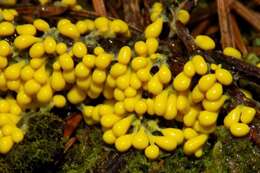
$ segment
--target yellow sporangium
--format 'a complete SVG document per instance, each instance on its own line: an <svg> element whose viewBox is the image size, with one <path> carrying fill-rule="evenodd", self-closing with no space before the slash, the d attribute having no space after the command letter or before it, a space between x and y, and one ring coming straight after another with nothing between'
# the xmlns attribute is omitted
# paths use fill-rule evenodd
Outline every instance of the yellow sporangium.
<svg viewBox="0 0 260 173"><path fill-rule="evenodd" d="M130 148L132 144L133 136L132 134L125 134L127 135L120 136L120 137L116 139L115 144L116 149L121 152L125 152L126 151Z"/></svg>
<svg viewBox="0 0 260 173"><path fill-rule="evenodd" d="M230 130L232 134L233 135L237 137L242 137L248 134L250 130L249 126L247 124L241 123L234 123L230 126Z"/></svg>
<svg viewBox="0 0 260 173"><path fill-rule="evenodd" d="M241 115L241 106L238 106L236 107L228 113L226 117L224 119L224 125L228 128L230 128L232 124L237 123L239 122Z"/></svg>
<svg viewBox="0 0 260 173"><path fill-rule="evenodd" d="M256 112L257 111L253 108L248 106L242 106L241 111L242 113L240 119L242 123L248 124L254 119Z"/></svg>
<svg viewBox="0 0 260 173"><path fill-rule="evenodd" d="M206 111L201 111L199 114L198 118L200 125L205 126L210 126L215 124L218 116L218 113Z"/></svg>
<svg viewBox="0 0 260 173"><path fill-rule="evenodd" d="M170 94L167 101L166 110L164 115L162 116L167 120L171 120L175 118L177 114L177 105L176 107L177 101L177 97L175 93L171 94ZM151 105L154 106L154 105L155 104ZM148 105L148 102L147 103Z"/></svg>
<svg viewBox="0 0 260 173"><path fill-rule="evenodd" d="M232 83L233 79L232 75L228 70L220 68L221 69L217 69L215 72L216 77L219 82L224 85L230 85Z"/></svg>
<svg viewBox="0 0 260 173"><path fill-rule="evenodd" d="M168 95L168 90L163 90L160 94L155 97L154 102L154 110L155 114L159 116L163 116L166 112L167 107Z"/></svg>
<svg viewBox="0 0 260 173"><path fill-rule="evenodd" d="M241 55L240 51L235 48L231 47L226 47L223 51L224 55L233 57L239 59L241 59L242 55Z"/></svg>
<svg viewBox="0 0 260 173"><path fill-rule="evenodd" d="M113 130L108 130L104 132L103 137L104 142L108 144L114 144L116 140L116 138L113 132L111 131Z"/></svg>
<svg viewBox="0 0 260 173"><path fill-rule="evenodd" d="M117 61L121 64L127 65L130 61L131 59L131 51L130 47L126 46L125 46L121 48L118 54Z"/></svg>
<svg viewBox="0 0 260 173"><path fill-rule="evenodd" d="M8 61L7 57L0 56L0 69L5 69L3 68L7 67L8 63Z"/></svg>
<svg viewBox="0 0 260 173"><path fill-rule="evenodd" d="M188 89L190 85L191 81L191 78L187 76L186 76L184 72L182 72L178 74L173 81L173 85L174 89L176 89L178 91L184 91Z"/></svg>
<svg viewBox="0 0 260 173"><path fill-rule="evenodd" d="M62 24L61 22L60 27L58 24L58 29L61 34L74 40L77 40L80 36L80 34L76 26L73 24L69 22L66 22Z"/></svg>
<svg viewBox="0 0 260 173"><path fill-rule="evenodd" d="M19 62L8 66L4 71L5 78L9 80L17 80L19 78L22 67L25 65L25 61L23 60Z"/></svg>
<svg viewBox="0 0 260 173"><path fill-rule="evenodd" d="M135 112L139 115L143 115L147 110L147 106L145 100L143 99L139 99L141 100L138 100L135 104L134 108Z"/></svg>
<svg viewBox="0 0 260 173"><path fill-rule="evenodd" d="M178 19L181 23L186 24L189 22L190 16L189 12L187 10L181 9L177 12L177 21Z"/></svg>
<svg viewBox="0 0 260 173"><path fill-rule="evenodd" d="M0 56L1 56L5 57L9 55L12 51L10 44L6 41L5 40L1 40L0 43Z"/></svg>
<svg viewBox="0 0 260 173"><path fill-rule="evenodd" d="M9 36L14 34L15 30L15 28L13 24L9 22L1 22L0 25L0 36Z"/></svg>
<svg viewBox="0 0 260 173"><path fill-rule="evenodd" d="M147 52L148 52L147 47L145 42L141 41L137 41L134 46L135 50L136 53L140 56L146 56Z"/></svg>
<svg viewBox="0 0 260 173"><path fill-rule="evenodd" d="M224 95L222 95L218 100L214 101L209 101L206 99L203 100L202 103L204 109L211 112L215 112L219 110L220 110L220 109L224 103L228 98L228 96Z"/></svg>
<svg viewBox="0 0 260 173"><path fill-rule="evenodd" d="M16 30L19 35L35 35L36 33L36 27L35 29L34 25L30 24L22 24L24 25L20 25L16 26Z"/></svg>
<svg viewBox="0 0 260 173"><path fill-rule="evenodd" d="M47 32L50 28L49 24L44 20L42 19L38 19L34 20L33 24L37 30L44 32Z"/></svg>
<svg viewBox="0 0 260 173"><path fill-rule="evenodd" d="M34 44L33 44L30 49L29 52L30 57L33 58L39 58L43 56L45 52L44 45L42 42L38 42Z"/></svg>
<svg viewBox="0 0 260 173"><path fill-rule="evenodd" d="M171 71L170 70L168 66L169 65L164 64L162 65L161 65L159 70L158 73L159 79L163 84L167 84L171 81L172 77Z"/></svg>
<svg viewBox="0 0 260 173"><path fill-rule="evenodd" d="M134 148L141 150L146 149L144 148L148 147L149 143L149 139L147 133L146 135L146 130L142 125L137 133L134 133L132 144Z"/></svg>
<svg viewBox="0 0 260 173"><path fill-rule="evenodd" d="M42 87L41 88L37 94L37 100L41 103L46 103L50 102L53 96L53 91L50 85L51 84L47 84Z"/></svg>
<svg viewBox="0 0 260 173"><path fill-rule="evenodd" d="M117 137L121 136L126 134L131 125L132 121L133 123L134 115L130 115L120 120L114 124L112 130L114 135Z"/></svg>
<svg viewBox="0 0 260 173"><path fill-rule="evenodd" d="M87 54L87 48L85 44L81 42L77 42L73 44L72 50L74 55L78 58L83 58L83 56Z"/></svg>
<svg viewBox="0 0 260 173"><path fill-rule="evenodd" d="M21 49L19 50L25 49L29 47L33 44L38 41L40 41L40 38L35 37L31 35L19 35L21 36L17 36L14 41L14 44L16 48Z"/></svg>
<svg viewBox="0 0 260 173"><path fill-rule="evenodd" d="M59 62L62 68L67 71L70 70L72 70L74 66L74 62L72 58L69 54L65 53L66 54L63 54L59 56Z"/></svg>
<svg viewBox="0 0 260 173"><path fill-rule="evenodd" d="M223 88L221 84L217 83L215 83L206 93L206 97L209 101L213 101L217 100L222 96L223 92Z"/></svg>
<svg viewBox="0 0 260 173"><path fill-rule="evenodd" d="M211 50L215 48L215 44L214 40L209 37L210 36L204 35L199 35L197 36L196 36L195 40L195 44L200 48L204 50Z"/></svg>
<svg viewBox="0 0 260 173"><path fill-rule="evenodd" d="M99 17L97 18L96 18L94 22L95 24L95 26L98 30L99 31L102 33L107 32L109 29L109 21L110 23L109 19L108 19L105 17Z"/></svg>
<svg viewBox="0 0 260 173"><path fill-rule="evenodd" d="M114 55L106 53L102 53L100 54L96 57L95 62L96 67L103 70L107 68L110 64L112 60L113 56Z"/></svg>
<svg viewBox="0 0 260 173"><path fill-rule="evenodd" d="M70 90L67 95L67 99L68 99L70 103L75 104L81 103L84 99L85 101L86 96L85 92L78 88L78 87L75 86L71 89Z"/></svg>
<svg viewBox="0 0 260 173"><path fill-rule="evenodd" d="M207 73L208 69L207 63L205 62L204 58L200 55L196 55L194 56L193 56L191 60L195 68L196 73L200 75L203 75Z"/></svg>
<svg viewBox="0 0 260 173"><path fill-rule="evenodd" d="M7 100L3 99L1 100L0 101L0 113L8 113L10 109L10 105L11 106Z"/></svg>
<svg viewBox="0 0 260 173"><path fill-rule="evenodd" d="M160 153L159 147L153 144L151 145L150 145L145 149L145 153L146 157L152 160L156 159L156 157L157 159Z"/></svg>
<svg viewBox="0 0 260 173"><path fill-rule="evenodd" d="M66 54L67 49L67 45L65 43L61 42L57 44L56 47L56 52L60 55L64 54L65 52Z"/></svg>
<svg viewBox="0 0 260 173"><path fill-rule="evenodd" d="M53 37L49 36L47 36L43 42L45 51L46 53L51 54L55 52L56 50L56 42Z"/></svg>
<svg viewBox="0 0 260 173"><path fill-rule="evenodd" d="M76 26L78 30L80 33L80 34L84 34L88 31L88 27L86 23L87 22L82 21L78 21L76 24Z"/></svg>
<svg viewBox="0 0 260 173"><path fill-rule="evenodd" d="M190 139L186 142L185 141L184 148L184 153L188 155L194 154L199 148L203 146L208 138L208 136L204 134L200 135Z"/></svg>
<svg viewBox="0 0 260 173"><path fill-rule="evenodd" d="M198 89L203 92L206 92L207 91L215 84L216 80L216 75L214 74L207 74L203 76L202 76L199 81L198 84Z"/></svg>
<svg viewBox="0 0 260 173"><path fill-rule="evenodd" d="M177 146L177 142L176 139L170 136L153 136L153 139L155 143L156 144L161 148L167 151L171 151L175 150Z"/></svg>
<svg viewBox="0 0 260 173"><path fill-rule="evenodd" d="M11 136L3 136L5 137L1 137L0 140L0 152L1 154L5 154L9 152L11 149L13 145L14 144L12 139Z"/></svg>
<svg viewBox="0 0 260 173"><path fill-rule="evenodd" d="M146 27L145 32L145 37L148 38L157 38L160 34L162 30L163 24L163 19L161 18L156 19L158 20L154 20L156 21Z"/></svg>
<svg viewBox="0 0 260 173"><path fill-rule="evenodd" d="M75 73L76 77L83 78L85 78L89 75L90 71L88 68L89 67L86 67L84 63L81 62L77 64L75 68Z"/></svg>
<svg viewBox="0 0 260 173"><path fill-rule="evenodd" d="M54 96L52 101L55 107L62 108L66 105L66 98L62 95L56 95Z"/></svg>
<svg viewBox="0 0 260 173"><path fill-rule="evenodd" d="M176 139L178 145L182 144L184 140L184 135L182 131L182 130L175 128L163 128L165 129L161 129L162 134L165 136L170 136Z"/></svg>

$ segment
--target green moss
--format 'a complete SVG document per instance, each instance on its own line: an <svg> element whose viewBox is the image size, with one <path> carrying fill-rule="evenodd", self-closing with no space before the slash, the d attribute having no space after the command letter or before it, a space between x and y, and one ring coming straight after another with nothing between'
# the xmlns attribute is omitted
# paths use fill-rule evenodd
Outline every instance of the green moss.
<svg viewBox="0 0 260 173"><path fill-rule="evenodd" d="M54 172L56 168L55 169L56 160L58 160L64 149L63 134L63 121L57 116L53 114L31 113L25 116L26 121L22 121L27 128L27 132L25 137L22 143L15 145L13 149L8 153L3 160L6 165L5 169L10 173L16 172L23 173L43 173Z"/></svg>
<svg viewBox="0 0 260 173"><path fill-rule="evenodd" d="M96 128L91 129L93 130L88 129L86 130L80 130L77 135L78 139L79 140L77 144L73 145L73 147L65 154L63 162L59 172L72 173L76 172L79 173L84 173L94 169L99 159L101 159L102 155L102 143L101 130Z"/></svg>

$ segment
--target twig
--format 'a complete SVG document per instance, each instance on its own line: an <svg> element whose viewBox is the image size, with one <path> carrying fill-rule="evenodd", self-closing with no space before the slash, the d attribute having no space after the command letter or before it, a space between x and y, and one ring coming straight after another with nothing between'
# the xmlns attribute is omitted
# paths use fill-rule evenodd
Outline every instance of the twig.
<svg viewBox="0 0 260 173"><path fill-rule="evenodd" d="M196 36L204 32L209 25L210 23L209 19L206 19L204 20L197 25L193 30L191 34L192 36Z"/></svg>
<svg viewBox="0 0 260 173"><path fill-rule="evenodd" d="M225 6L229 4L225 3L225 0L217 0L217 4L218 16L219 23L221 35L221 40L222 48L233 46L232 45L231 39L229 26L228 21L228 13L227 6Z"/></svg>
<svg viewBox="0 0 260 173"><path fill-rule="evenodd" d="M182 41L187 49L189 53L191 53L196 50L196 46L193 38L190 34L189 31L181 22L177 21L176 22L176 31L177 35Z"/></svg>
<svg viewBox="0 0 260 173"><path fill-rule="evenodd" d="M107 8L108 6L109 11L113 17L118 18L120 18L118 14L111 3L109 1L107 4L106 2Z"/></svg>
<svg viewBox="0 0 260 173"><path fill-rule="evenodd" d="M95 11L98 15L103 16L107 16L105 5L103 0L92 0L92 3Z"/></svg>
<svg viewBox="0 0 260 173"><path fill-rule="evenodd" d="M204 8L203 8L196 10L196 12L191 13L191 18L189 24L189 25L193 25L197 23L202 21L203 20L207 19L213 16L217 13L216 8L216 3L214 3L216 2L212 3L208 6L210 7Z"/></svg>
<svg viewBox="0 0 260 173"><path fill-rule="evenodd" d="M260 5L260 0L253 0L254 3L258 5Z"/></svg>
<svg viewBox="0 0 260 173"><path fill-rule="evenodd" d="M251 52L255 53L257 56L260 56L260 47L247 47L248 51Z"/></svg>
<svg viewBox="0 0 260 173"><path fill-rule="evenodd" d="M62 14L68 10L68 8L64 7L48 6L26 6L24 7L17 7L15 8L19 15L23 15L36 16L47 17L60 15Z"/></svg>
<svg viewBox="0 0 260 173"><path fill-rule="evenodd" d="M80 17L86 17L95 18L101 16L99 15L95 12L84 10L80 10L82 11L69 11L69 14L73 16ZM134 26L130 23L128 23L128 26L133 30L134 30L135 33L142 33L143 31L143 30L136 26ZM107 18L111 19L115 19L116 18L110 17Z"/></svg>
<svg viewBox="0 0 260 173"><path fill-rule="evenodd" d="M260 21L258 17L252 13L250 9L249 9L241 3L239 1L235 0L232 4L231 6L234 11L235 11L249 23L257 30L260 31Z"/></svg>
<svg viewBox="0 0 260 173"><path fill-rule="evenodd" d="M222 54L221 52L217 51L213 51L213 52L209 54L211 58L213 58L216 62L221 64L226 68L232 71L236 71L239 72L240 75L248 79L253 81L257 84L260 85L260 69L254 65L252 65L241 60L236 58L230 57L228 57ZM207 56L204 57L207 59Z"/></svg>
<svg viewBox="0 0 260 173"><path fill-rule="evenodd" d="M66 143L64 147L64 153L66 153L73 145L73 143L74 145L77 140L77 137L73 137L69 139Z"/></svg>
<svg viewBox="0 0 260 173"><path fill-rule="evenodd" d="M233 25L235 23L232 23L232 19L233 20L236 20L233 15L232 13L228 12L228 18L229 30L231 45L231 47L234 47L235 49L236 45L236 36L234 30L235 29ZM239 32L240 34L240 31L238 30ZM236 28L238 29L239 29L240 28ZM237 21L233 21L235 22Z"/></svg>
<svg viewBox="0 0 260 173"><path fill-rule="evenodd" d="M237 22L234 16L232 15L231 14L231 18L230 22L233 35L234 33L235 43L237 47L242 53L243 55L247 55L248 52L245 44L242 38Z"/></svg>
<svg viewBox="0 0 260 173"><path fill-rule="evenodd" d="M219 26L217 25L213 25L211 26L207 29L205 33L207 34L205 35L210 35L214 34L219 31Z"/></svg>
<svg viewBox="0 0 260 173"><path fill-rule="evenodd" d="M66 120L66 122L64 130L64 137L70 137L72 134L76 129L80 123L82 119L82 115L80 113L76 113L72 115Z"/></svg>

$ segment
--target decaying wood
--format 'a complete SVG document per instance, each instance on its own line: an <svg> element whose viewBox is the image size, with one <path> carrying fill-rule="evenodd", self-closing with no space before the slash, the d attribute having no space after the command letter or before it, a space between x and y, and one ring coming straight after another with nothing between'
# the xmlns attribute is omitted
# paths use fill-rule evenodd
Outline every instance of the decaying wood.
<svg viewBox="0 0 260 173"><path fill-rule="evenodd" d="M236 20L235 19L232 13L231 14L229 10L228 14L228 18L227 21L228 19L229 29L229 34L231 43L231 47L234 47L235 49L236 45L236 36L234 31L235 27L236 26L233 26L232 20Z"/></svg>
<svg viewBox="0 0 260 173"><path fill-rule="evenodd" d="M228 20L228 9L227 5L230 5L225 1L227 0L217 0L217 4L218 16L220 30L221 36L221 43L223 50L226 47L231 47L232 45L230 33L230 30Z"/></svg>
<svg viewBox="0 0 260 173"><path fill-rule="evenodd" d="M255 53L257 56L260 56L260 47L247 47L248 51L251 52Z"/></svg>
<svg viewBox="0 0 260 173"><path fill-rule="evenodd" d="M216 9L217 7L215 2L212 3L206 8L197 9L196 11L191 13L191 18L189 24L190 25L192 25L197 24L197 23L202 21L203 20L210 18L216 14L217 13Z"/></svg>
<svg viewBox="0 0 260 173"><path fill-rule="evenodd" d="M176 32L178 36L182 41L187 49L189 53L191 53L196 50L196 46L193 38L190 34L189 31L181 22L177 21L176 22Z"/></svg>
<svg viewBox="0 0 260 173"><path fill-rule="evenodd" d="M107 16L107 14L105 4L103 0L92 0L92 3L95 11L98 15L103 16Z"/></svg>
<svg viewBox="0 0 260 173"><path fill-rule="evenodd" d="M206 19L204 20L197 25L192 31L191 34L192 36L196 36L204 32L206 29L210 24L210 20L208 19Z"/></svg>
<svg viewBox="0 0 260 173"><path fill-rule="evenodd" d="M248 53L246 46L242 38L237 22L234 16L235 15L231 15L231 19L230 21L232 33L234 34L235 43L237 48L241 51L243 55L247 55Z"/></svg>
<svg viewBox="0 0 260 173"><path fill-rule="evenodd" d="M242 17L258 31L260 31L260 21L258 17L252 13L250 9L249 9L241 3L239 1L235 0L234 2L233 0L232 6L231 4L232 9Z"/></svg>
<svg viewBox="0 0 260 173"><path fill-rule="evenodd" d="M54 16L61 15L69 9L65 7L48 6L26 6L24 7L17 7L15 8L19 15L24 15L40 17L39 16L45 17L49 17Z"/></svg>
<svg viewBox="0 0 260 173"><path fill-rule="evenodd" d="M205 33L207 34L205 35L211 35L217 33L219 30L219 26L217 25L213 25L209 27L208 27Z"/></svg>

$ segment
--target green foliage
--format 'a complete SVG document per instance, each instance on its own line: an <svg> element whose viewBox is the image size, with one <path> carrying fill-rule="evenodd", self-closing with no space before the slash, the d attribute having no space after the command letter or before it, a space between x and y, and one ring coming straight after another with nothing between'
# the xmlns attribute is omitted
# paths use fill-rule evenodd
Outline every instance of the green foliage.
<svg viewBox="0 0 260 173"><path fill-rule="evenodd" d="M65 154L63 162L59 172L72 173L84 173L89 171L93 169L96 165L98 160L101 159L102 155L102 133L100 129L94 128L91 130L89 129L85 130L81 130L79 131L77 136L79 141L76 145L75 143L72 148Z"/></svg>
<svg viewBox="0 0 260 173"><path fill-rule="evenodd" d="M0 168L7 171L4 172L15 173L46 173L55 171L55 161L58 160L64 149L63 130L63 122L58 116L48 113L45 114L41 113L30 113L24 117L26 117L27 121L25 121L28 129L25 139L21 143L16 145L5 157L1 163L0 159L0 165L7 165Z"/></svg>
<svg viewBox="0 0 260 173"><path fill-rule="evenodd" d="M212 161L207 163L207 172L228 172L232 171L239 172L251 172L249 173L258 172L259 169L260 171L260 152L259 148L252 143L252 142L245 138L236 138L232 137L228 130L227 130L223 127L218 127L215 133L217 136L217 142L212 149L208 159Z"/></svg>

